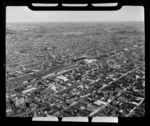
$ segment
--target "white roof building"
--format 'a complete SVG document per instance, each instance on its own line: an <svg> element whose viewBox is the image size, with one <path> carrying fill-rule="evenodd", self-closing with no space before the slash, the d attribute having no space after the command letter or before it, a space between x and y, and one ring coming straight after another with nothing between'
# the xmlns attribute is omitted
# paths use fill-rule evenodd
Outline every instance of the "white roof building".
<svg viewBox="0 0 150 126"><path fill-rule="evenodd" d="M34 87L23 91L21 92L24 94L25 94L34 90L36 90L36 88Z"/></svg>
<svg viewBox="0 0 150 126"><path fill-rule="evenodd" d="M68 81L67 77L66 77L62 75L58 76L55 78L61 79L65 81Z"/></svg>
<svg viewBox="0 0 150 126"><path fill-rule="evenodd" d="M98 100L93 103L99 105L104 104L104 105L108 103Z"/></svg>
<svg viewBox="0 0 150 126"><path fill-rule="evenodd" d="M96 61L96 59L87 59L83 60L86 61L88 63L92 63Z"/></svg>

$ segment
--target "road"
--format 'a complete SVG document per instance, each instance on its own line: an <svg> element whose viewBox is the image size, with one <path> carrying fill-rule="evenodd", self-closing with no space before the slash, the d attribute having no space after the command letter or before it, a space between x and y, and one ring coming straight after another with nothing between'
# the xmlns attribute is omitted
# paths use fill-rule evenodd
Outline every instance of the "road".
<svg viewBox="0 0 150 126"><path fill-rule="evenodd" d="M30 111L28 111L21 113L19 113L14 115L8 116L11 117L22 117L27 114L31 114L30 113L39 111L44 109L48 107L43 107L41 108Z"/></svg>

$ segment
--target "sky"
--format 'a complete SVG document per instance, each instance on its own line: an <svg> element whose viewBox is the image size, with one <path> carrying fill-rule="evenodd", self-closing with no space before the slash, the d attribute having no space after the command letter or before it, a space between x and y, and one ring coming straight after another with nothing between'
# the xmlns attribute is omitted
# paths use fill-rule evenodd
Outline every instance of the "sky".
<svg viewBox="0 0 150 126"><path fill-rule="evenodd" d="M73 22L98 21L144 21L144 8L141 6L123 6L120 10L112 11L33 11L28 8L29 7L21 6L7 6L6 9L6 23L10 23L32 22Z"/></svg>

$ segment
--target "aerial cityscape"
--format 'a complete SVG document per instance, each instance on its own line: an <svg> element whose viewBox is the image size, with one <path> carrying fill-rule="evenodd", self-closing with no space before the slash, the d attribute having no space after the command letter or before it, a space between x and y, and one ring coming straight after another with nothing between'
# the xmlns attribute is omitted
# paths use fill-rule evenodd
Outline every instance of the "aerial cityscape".
<svg viewBox="0 0 150 126"><path fill-rule="evenodd" d="M144 22L62 22L53 23L7 23L6 26L6 117L46 117L50 116L55 117L100 117L104 116L119 117L144 117L145 113L145 43Z"/></svg>

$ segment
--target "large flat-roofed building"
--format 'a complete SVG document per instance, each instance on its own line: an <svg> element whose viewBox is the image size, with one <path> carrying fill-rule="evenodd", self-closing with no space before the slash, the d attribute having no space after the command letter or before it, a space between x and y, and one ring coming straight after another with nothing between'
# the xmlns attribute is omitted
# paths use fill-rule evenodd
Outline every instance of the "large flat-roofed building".
<svg viewBox="0 0 150 126"><path fill-rule="evenodd" d="M56 78L64 80L64 81L68 81L67 77L63 76L64 75L60 75L56 77Z"/></svg>
<svg viewBox="0 0 150 126"><path fill-rule="evenodd" d="M47 77L51 77L55 75L55 73L51 73L47 75L42 77L44 79L49 78Z"/></svg>
<svg viewBox="0 0 150 126"><path fill-rule="evenodd" d="M21 92L24 94L25 94L34 90L36 90L36 88L34 87L23 91Z"/></svg>

